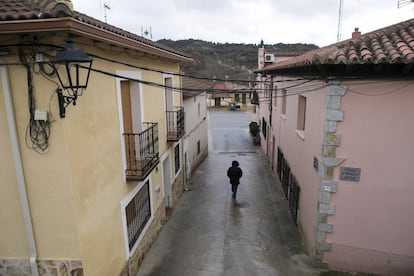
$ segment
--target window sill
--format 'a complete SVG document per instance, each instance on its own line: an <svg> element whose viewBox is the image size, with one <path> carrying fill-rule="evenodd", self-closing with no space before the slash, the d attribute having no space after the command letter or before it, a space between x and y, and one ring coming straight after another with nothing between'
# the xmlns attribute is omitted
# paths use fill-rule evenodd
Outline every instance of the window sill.
<svg viewBox="0 0 414 276"><path fill-rule="evenodd" d="M286 115L282 114L280 115L283 120L286 120Z"/></svg>
<svg viewBox="0 0 414 276"><path fill-rule="evenodd" d="M305 134L303 130L296 130L296 133L299 138L303 140L305 139Z"/></svg>

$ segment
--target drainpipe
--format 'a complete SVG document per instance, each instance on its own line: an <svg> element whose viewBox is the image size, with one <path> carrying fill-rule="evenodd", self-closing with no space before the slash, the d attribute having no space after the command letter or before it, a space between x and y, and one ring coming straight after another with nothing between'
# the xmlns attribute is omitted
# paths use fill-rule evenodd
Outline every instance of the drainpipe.
<svg viewBox="0 0 414 276"><path fill-rule="evenodd" d="M39 274L36 259L37 261L37 253L32 222L30 212L25 180L18 140L15 117L14 116L14 110L12 102L11 91L7 67L4 65L0 65L0 76L2 83L3 91L5 102L6 114L8 123L13 156L15 165L16 175L19 192L21 206L23 214L27 239L29 244L30 256L30 263L32 274L32 276L38 276Z"/></svg>

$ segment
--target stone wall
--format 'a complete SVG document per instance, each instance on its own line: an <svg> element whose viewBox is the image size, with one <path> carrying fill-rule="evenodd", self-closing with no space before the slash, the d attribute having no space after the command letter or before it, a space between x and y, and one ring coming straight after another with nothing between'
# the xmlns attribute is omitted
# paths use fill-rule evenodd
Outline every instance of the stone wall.
<svg viewBox="0 0 414 276"><path fill-rule="evenodd" d="M43 276L83 276L83 271L82 262L79 260L37 260L37 264L39 275ZM29 259L0 259L0 275L17 276L32 276L31 269Z"/></svg>
<svg viewBox="0 0 414 276"><path fill-rule="evenodd" d="M205 147L205 148L200 154L193 162L191 165L191 172L192 174L205 159L208 155L208 146Z"/></svg>
<svg viewBox="0 0 414 276"><path fill-rule="evenodd" d="M172 199L173 199L172 203L172 207L174 207L176 205L184 190L184 170L182 169L175 179L172 185Z"/></svg>

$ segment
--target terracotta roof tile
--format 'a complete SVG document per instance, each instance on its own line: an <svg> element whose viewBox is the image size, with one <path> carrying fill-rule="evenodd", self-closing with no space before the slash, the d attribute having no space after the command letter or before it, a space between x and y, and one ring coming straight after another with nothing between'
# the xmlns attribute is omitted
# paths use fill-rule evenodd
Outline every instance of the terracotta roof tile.
<svg viewBox="0 0 414 276"><path fill-rule="evenodd" d="M220 90L224 91L231 90L231 86L229 84L222 82L216 82L215 84L214 82L213 89L216 90Z"/></svg>
<svg viewBox="0 0 414 276"><path fill-rule="evenodd" d="M48 0L43 2L31 0L0 0L0 21L22 20L39 19L59 17L71 15L71 10L67 6L67 5L61 2Z"/></svg>
<svg viewBox="0 0 414 276"><path fill-rule="evenodd" d="M70 1L42 0L0 0L0 25L2 21L27 20L39 20L53 18L69 17L73 19L86 24L112 33L148 45L188 58L187 55L178 51L147 39L143 37L106 23L76 11L72 11L72 5Z"/></svg>
<svg viewBox="0 0 414 276"><path fill-rule="evenodd" d="M211 92L213 89L214 82L212 80L202 79L198 79L190 77L183 76L182 79L182 84L184 96L188 97L191 96L196 95L202 92L207 91Z"/></svg>
<svg viewBox="0 0 414 276"><path fill-rule="evenodd" d="M367 64L405 64L414 63L414 18L382 29L365 34L363 34L356 38L343 41L321 48L307 52L299 56L288 59L288 60L266 66L263 70L281 70L289 68L295 68L316 65L324 65L339 64L352 65L356 64L360 65Z"/></svg>

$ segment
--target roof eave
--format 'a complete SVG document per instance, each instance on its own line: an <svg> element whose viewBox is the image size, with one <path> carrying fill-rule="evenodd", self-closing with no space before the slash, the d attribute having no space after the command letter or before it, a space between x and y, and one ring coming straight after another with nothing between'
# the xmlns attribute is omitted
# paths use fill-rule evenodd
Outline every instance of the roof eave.
<svg viewBox="0 0 414 276"><path fill-rule="evenodd" d="M161 57L181 62L193 62L191 58L181 55L135 40L116 34L76 20L70 17L66 17L62 18L54 18L39 20L40 19L28 20L0 21L0 34L18 34L29 33L52 32L59 32L64 31L90 38L94 40L100 41L121 47L139 51Z"/></svg>

